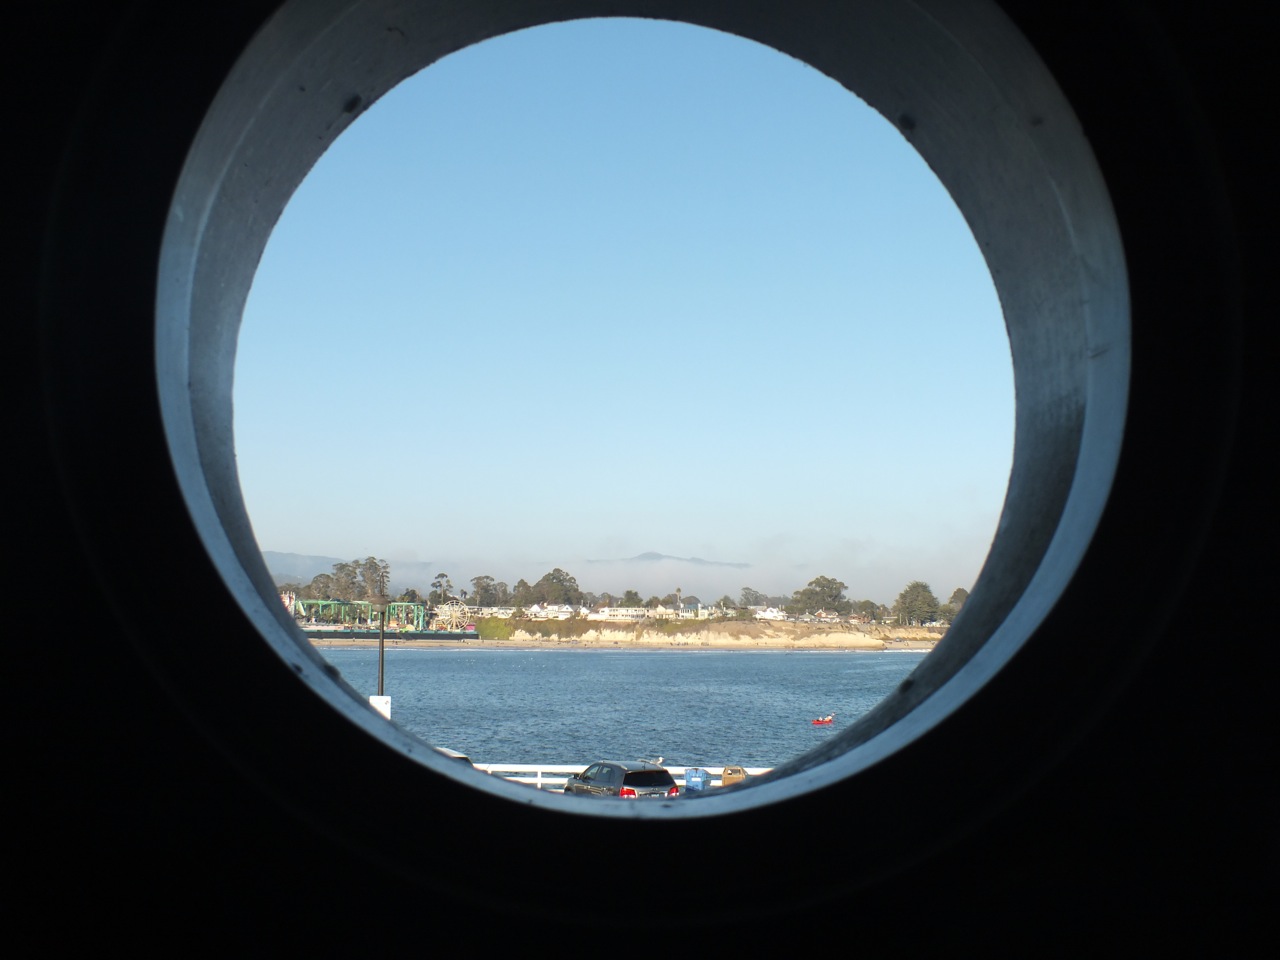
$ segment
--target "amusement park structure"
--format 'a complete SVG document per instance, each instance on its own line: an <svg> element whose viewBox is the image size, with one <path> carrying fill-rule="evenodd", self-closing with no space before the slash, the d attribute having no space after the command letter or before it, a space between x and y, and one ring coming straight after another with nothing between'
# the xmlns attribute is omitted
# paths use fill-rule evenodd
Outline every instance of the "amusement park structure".
<svg viewBox="0 0 1280 960"><path fill-rule="evenodd" d="M476 631L471 610L458 598L451 598L440 604L400 601L387 603L386 629L403 634L424 634L474 635ZM329 633L335 630L356 631L374 629L375 613L370 600L324 600L302 599L291 593L281 594L281 600L305 633Z"/></svg>

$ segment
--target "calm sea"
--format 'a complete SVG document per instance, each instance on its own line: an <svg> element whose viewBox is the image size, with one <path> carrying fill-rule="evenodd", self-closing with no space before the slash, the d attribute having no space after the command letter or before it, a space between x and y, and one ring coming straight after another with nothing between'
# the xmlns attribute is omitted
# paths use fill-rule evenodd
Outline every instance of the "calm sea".
<svg viewBox="0 0 1280 960"><path fill-rule="evenodd" d="M922 652L851 652L572 650L509 650L461 647L420 649L388 648L384 659L384 693L391 698L392 720L432 744L461 751L478 763L584 764L600 758L628 759L661 757L671 766L774 766L807 751L840 731L881 701L927 655ZM377 693L377 648L319 648L319 652L363 696ZM832 726L813 726L810 719L836 713Z"/></svg>

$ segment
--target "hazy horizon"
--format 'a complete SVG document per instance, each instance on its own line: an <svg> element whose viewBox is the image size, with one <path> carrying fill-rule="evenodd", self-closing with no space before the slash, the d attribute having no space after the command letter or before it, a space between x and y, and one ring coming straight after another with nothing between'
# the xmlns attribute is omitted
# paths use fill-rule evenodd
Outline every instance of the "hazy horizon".
<svg viewBox="0 0 1280 960"><path fill-rule="evenodd" d="M784 572L772 576L764 569L748 564L661 555L603 559L583 558L566 562L545 561L514 568L505 574L492 564L394 558L366 553L344 557L327 554L301 554L285 551L264 551L269 560L275 557L298 557L312 561L348 562L372 555L389 562L392 588L397 594L410 586L424 591L437 573L447 573L456 590L471 590L472 578L489 575L513 588L521 578L531 584L557 567L573 576L581 589L599 595L607 593L618 597L627 590L636 590L642 597L665 596L679 588L684 596L695 597L712 604L726 594L737 600L744 588L751 588L770 596L789 596L817 576L830 576L848 584L847 596L854 601L867 599L890 606L911 580L924 580L942 602L958 587L971 591L973 583L940 583L916 576L882 589L862 590L832 570ZM284 569L285 561L272 566L272 573L281 576L300 576L302 586L317 572L330 572L332 563L303 571Z"/></svg>

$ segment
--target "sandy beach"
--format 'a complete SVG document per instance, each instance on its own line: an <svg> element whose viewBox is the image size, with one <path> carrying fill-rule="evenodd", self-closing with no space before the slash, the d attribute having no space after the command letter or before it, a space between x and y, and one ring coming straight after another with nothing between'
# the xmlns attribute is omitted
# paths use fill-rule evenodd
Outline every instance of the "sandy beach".
<svg viewBox="0 0 1280 960"><path fill-rule="evenodd" d="M623 648L649 649L800 650L844 650L867 651L898 650L931 650L942 636L943 631L920 628L898 628L877 626L819 625L778 622L724 621L698 624L688 632L616 626L604 623L575 636L543 635L549 624L540 623L538 632L516 629L510 639L401 639L393 630L385 635L386 646L416 648L470 646L491 648L578 649ZM311 638L312 645L351 647L377 646L378 639L336 638Z"/></svg>

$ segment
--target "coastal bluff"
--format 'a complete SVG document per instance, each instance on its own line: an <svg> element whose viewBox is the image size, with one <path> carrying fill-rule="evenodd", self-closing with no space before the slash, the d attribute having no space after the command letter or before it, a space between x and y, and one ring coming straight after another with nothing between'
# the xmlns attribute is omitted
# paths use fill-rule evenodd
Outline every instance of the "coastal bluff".
<svg viewBox="0 0 1280 960"><path fill-rule="evenodd" d="M880 625L819 624L772 621L648 621L637 624L617 624L580 620L572 621L506 621L502 635L487 632L482 622L478 637L466 639L468 645L496 647L575 648L631 648L761 650L931 650L945 632L944 628L899 627ZM401 638L391 631L385 637L386 645L415 647L458 644L457 640ZM336 638L311 639L316 646L353 646L376 645L377 640Z"/></svg>
<svg viewBox="0 0 1280 960"><path fill-rule="evenodd" d="M944 631L921 628L895 628L875 625L815 624L774 621L697 621L686 624L676 623L630 626L602 624L580 632L548 633L547 628L554 630L555 622L541 624L542 629L531 631L518 628L513 631L510 642L539 645L603 647L608 646L720 648L725 649L849 649L855 650L931 649L942 636Z"/></svg>

